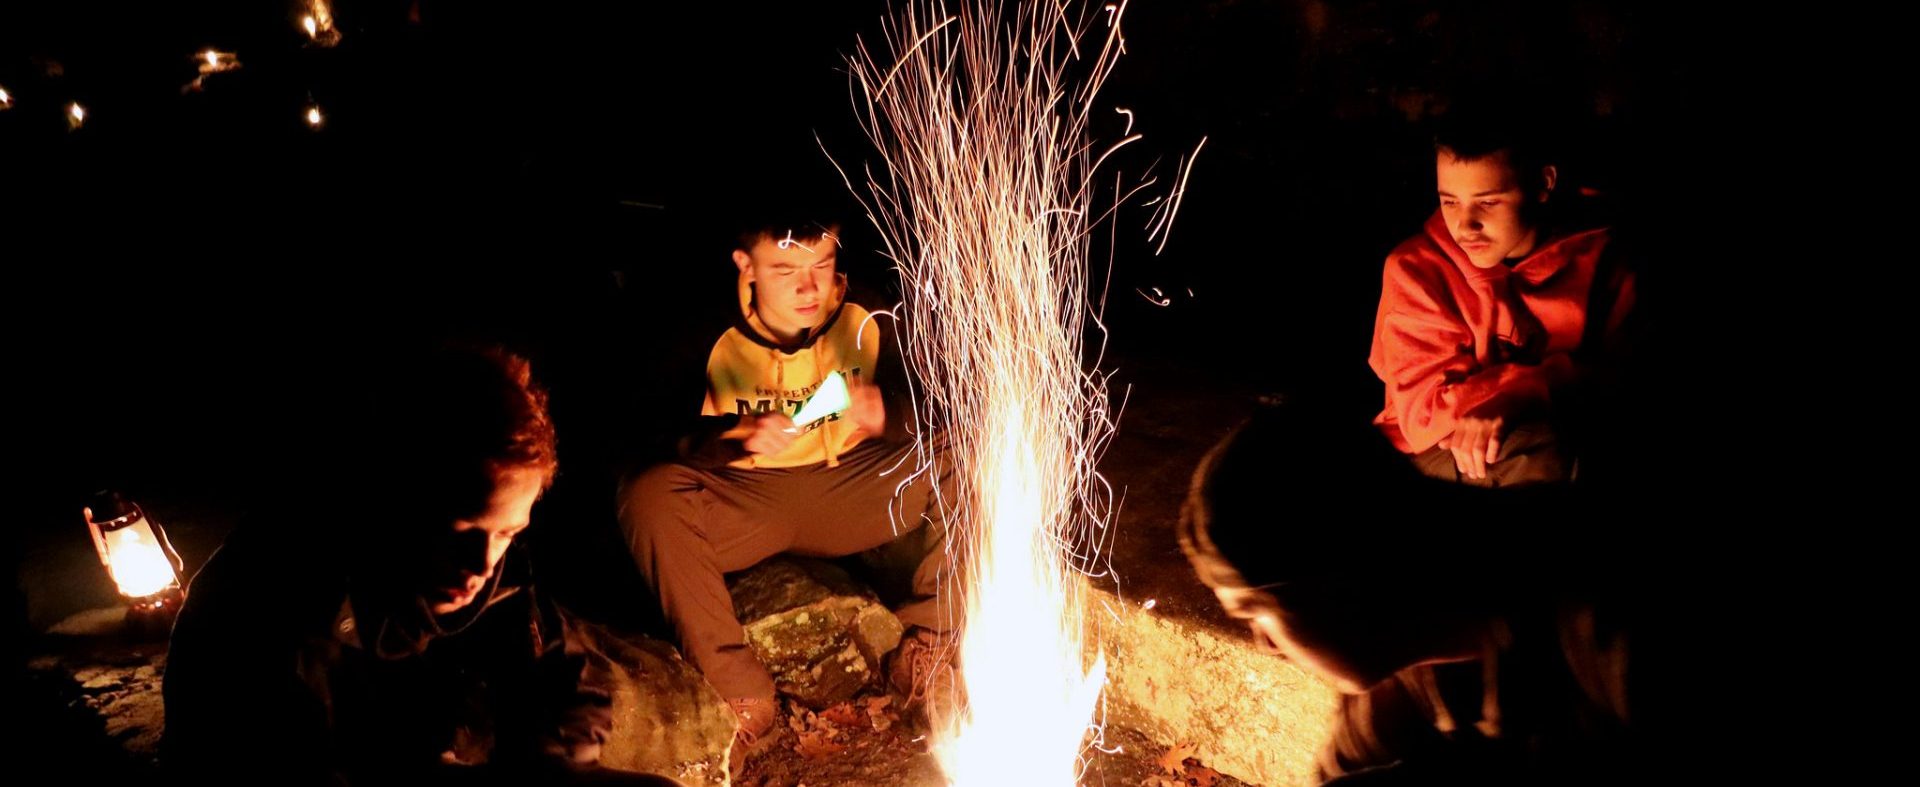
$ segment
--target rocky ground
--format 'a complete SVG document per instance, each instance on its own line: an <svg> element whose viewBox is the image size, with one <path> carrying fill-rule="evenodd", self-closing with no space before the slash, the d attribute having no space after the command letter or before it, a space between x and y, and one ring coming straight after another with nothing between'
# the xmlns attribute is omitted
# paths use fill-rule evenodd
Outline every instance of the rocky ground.
<svg viewBox="0 0 1920 787"><path fill-rule="evenodd" d="M1268 785L1299 782L1313 748L1324 690L1245 648L1242 635L1190 576L1170 531L1191 470L1203 451L1255 407L1259 393L1139 365L1116 381L1129 396L1120 431L1102 470L1124 495L1110 549L1112 573L1093 582L1099 603L1124 613L1112 615L1110 726L1084 756L1083 785L1241 784L1209 764ZM644 634L602 630L601 648L618 667L617 740L605 753L610 766L670 773L690 783L764 785L929 785L941 783L922 714L885 681L887 658L906 632L868 587L835 563L780 559L731 578L737 609L751 642L784 693L782 724L755 745L731 752L731 718L719 698L669 644ZM164 637L127 629L120 609L67 587L98 568L80 540L32 555L24 583L40 598L80 598L95 605L41 625L19 694L49 744L37 747L44 756L79 761L105 776L151 773L163 720L158 689L165 670ZM191 564L205 559L222 531L216 517L183 515L174 538ZM1288 697L1268 704L1248 692Z"/></svg>

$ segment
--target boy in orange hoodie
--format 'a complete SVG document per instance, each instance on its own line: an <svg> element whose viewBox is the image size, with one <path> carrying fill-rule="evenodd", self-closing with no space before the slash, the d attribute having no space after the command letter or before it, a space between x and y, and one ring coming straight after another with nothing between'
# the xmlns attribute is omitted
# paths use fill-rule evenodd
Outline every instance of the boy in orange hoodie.
<svg viewBox="0 0 1920 787"><path fill-rule="evenodd" d="M1634 278L1607 253L1612 230L1575 220L1565 198L1556 197L1559 169L1528 146L1516 124L1483 122L1454 118L1436 138L1436 175L1440 205L1419 234L1400 244L1387 258L1369 363L1385 386L1385 405L1374 421L1391 442L1429 476L1487 487L1571 480L1577 467L1571 404L1601 379L1625 351L1625 321L1635 305Z"/></svg>

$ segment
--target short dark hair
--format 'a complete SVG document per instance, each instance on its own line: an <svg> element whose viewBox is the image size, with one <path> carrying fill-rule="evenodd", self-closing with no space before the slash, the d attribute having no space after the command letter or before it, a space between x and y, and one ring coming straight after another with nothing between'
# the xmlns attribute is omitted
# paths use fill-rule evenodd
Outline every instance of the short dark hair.
<svg viewBox="0 0 1920 787"><path fill-rule="evenodd" d="M808 245L830 237L838 240L840 226L838 222L822 218L786 218L764 219L738 225L734 234L737 249L749 250L764 240L784 240L788 238Z"/></svg>
<svg viewBox="0 0 1920 787"><path fill-rule="evenodd" d="M1434 123L1434 148L1436 155L1445 154L1462 161L1478 161L1505 153L1524 192L1535 195L1544 189L1542 169L1555 163L1550 134L1542 123L1524 112L1508 109L1497 109L1474 103L1467 103L1451 109Z"/></svg>
<svg viewBox="0 0 1920 787"><path fill-rule="evenodd" d="M1176 527L1177 540L1202 581L1210 587L1258 587L1353 570L1345 562L1360 554L1382 554L1384 533L1399 533L1404 523L1394 510L1426 483L1365 417L1351 417L1317 404L1289 403L1263 408L1209 451L1197 467ZM1384 524L1366 527L1315 520L1345 508Z"/></svg>
<svg viewBox="0 0 1920 787"><path fill-rule="evenodd" d="M806 243L831 236L836 238L855 208L845 182L817 148L771 142L764 147L727 163L727 169L739 172L728 180L737 186L716 197L715 206L729 240L736 244L735 249L750 250L761 241L791 238Z"/></svg>
<svg viewBox="0 0 1920 787"><path fill-rule="evenodd" d="M828 237L837 237L841 226L839 215L840 200L821 188L809 188L804 185L783 183L780 188L759 192L733 202L728 208L730 212L729 228L737 249L750 250L763 240L782 240L789 237L806 244Z"/></svg>

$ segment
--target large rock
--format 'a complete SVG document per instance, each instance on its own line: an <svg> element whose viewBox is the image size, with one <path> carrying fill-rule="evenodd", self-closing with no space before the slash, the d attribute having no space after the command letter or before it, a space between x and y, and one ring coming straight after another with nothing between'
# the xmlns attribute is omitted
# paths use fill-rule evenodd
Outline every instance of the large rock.
<svg viewBox="0 0 1920 787"><path fill-rule="evenodd" d="M1250 782L1275 787L1316 784L1315 758L1330 737L1338 697L1332 689L1284 660L1256 649L1243 632L1225 632L1167 607L1145 610L1140 603L1128 604L1101 588L1090 591L1089 606L1112 613L1102 616L1101 639L1109 664L1104 696L1108 723L1138 730L1165 746L1194 743L1193 754L1212 768Z"/></svg>
<svg viewBox="0 0 1920 787"><path fill-rule="evenodd" d="M861 690L880 681L883 656L898 646L905 629L899 620L867 590L834 565L811 560L782 558L768 561L735 578L731 586L734 603L751 648L773 676L778 691L811 708L822 709L851 698Z"/></svg>
<svg viewBox="0 0 1920 787"><path fill-rule="evenodd" d="M616 636L603 628L588 626L596 646L611 663L614 680L613 700L614 734L602 753L602 764L610 768L670 775L690 785L727 785L728 752L734 738L735 722L723 700L698 671L684 661L672 646L644 636Z"/></svg>

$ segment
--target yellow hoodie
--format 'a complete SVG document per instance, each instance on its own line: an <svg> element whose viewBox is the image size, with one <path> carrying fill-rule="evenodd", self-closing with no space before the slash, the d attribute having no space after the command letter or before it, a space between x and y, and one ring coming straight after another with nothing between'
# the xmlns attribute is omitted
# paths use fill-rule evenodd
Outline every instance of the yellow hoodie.
<svg viewBox="0 0 1920 787"><path fill-rule="evenodd" d="M703 415L750 414L778 411L793 416L832 371L839 371L850 382L871 382L879 354L880 331L863 307L845 301L846 275L837 275L834 291L823 305L828 315L821 325L791 345L782 345L754 312L752 286L743 270L738 284L742 323L725 331L714 346L707 361L707 393ZM787 468L826 462L836 466L838 456L870 436L854 423L835 415L822 420L778 454L750 455L730 463L733 467Z"/></svg>

